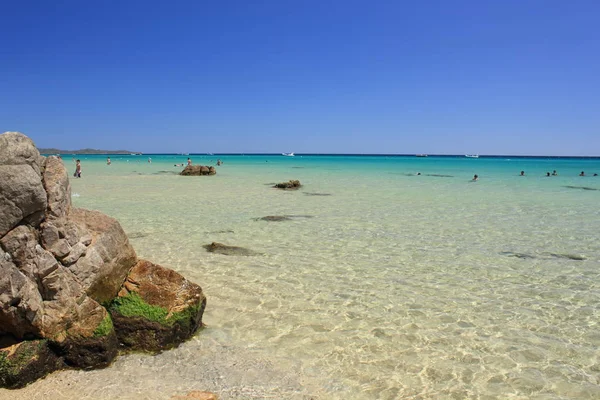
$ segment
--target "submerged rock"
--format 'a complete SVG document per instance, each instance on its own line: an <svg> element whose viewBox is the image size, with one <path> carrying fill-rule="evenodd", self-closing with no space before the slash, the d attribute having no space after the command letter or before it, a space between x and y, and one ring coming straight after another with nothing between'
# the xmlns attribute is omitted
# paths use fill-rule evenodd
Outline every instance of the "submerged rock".
<svg viewBox="0 0 600 400"><path fill-rule="evenodd" d="M292 218L285 216L267 216L258 218L254 219L257 220L267 221L274 222L288 221L292 220Z"/></svg>
<svg viewBox="0 0 600 400"><path fill-rule="evenodd" d="M279 183L276 184L272 187L284 190L294 190L298 189L302 186L299 180L291 180L287 182Z"/></svg>
<svg viewBox="0 0 600 400"><path fill-rule="evenodd" d="M205 245L203 246L207 251L224 255L249 256L257 255L258 253L248 249L241 247L235 246L231 246L216 242L212 242L211 244Z"/></svg>
<svg viewBox="0 0 600 400"><path fill-rule="evenodd" d="M600 189L591 187L579 186L563 186L566 188L574 189L578 189L592 191L600 190Z"/></svg>
<svg viewBox="0 0 600 400"><path fill-rule="evenodd" d="M504 255L505 255L509 257L514 257L524 259L535 259L536 257L532 255L524 253L506 252L502 252L499 254Z"/></svg>
<svg viewBox="0 0 600 400"><path fill-rule="evenodd" d="M315 216L307 215L283 215L281 216L267 216L263 217L255 218L255 221L266 221L273 222L290 221L294 219L295 218L312 218Z"/></svg>
<svg viewBox="0 0 600 400"><path fill-rule="evenodd" d="M571 254L551 253L550 252L550 256L557 258L567 259L580 261L588 259L585 256L581 255Z"/></svg>

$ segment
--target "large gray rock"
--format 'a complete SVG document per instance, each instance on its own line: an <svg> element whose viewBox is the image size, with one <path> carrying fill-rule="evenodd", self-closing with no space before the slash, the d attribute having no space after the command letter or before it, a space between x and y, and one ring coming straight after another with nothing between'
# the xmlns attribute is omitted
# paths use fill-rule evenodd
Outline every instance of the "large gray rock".
<svg viewBox="0 0 600 400"><path fill-rule="evenodd" d="M91 234L92 240L84 256L68 267L81 283L89 296L100 303L108 302L116 296L130 269L135 265L137 258L136 254L120 224L114 219L99 212L76 208L72 208L68 221L73 222Z"/></svg>
<svg viewBox="0 0 600 400"><path fill-rule="evenodd" d="M46 159L45 168L43 175L43 181L47 196L48 205L47 206L46 218L49 219L66 217L71 207L71 188L68 177L67 171L61 159L55 156L51 156Z"/></svg>
<svg viewBox="0 0 600 400"><path fill-rule="evenodd" d="M0 165L0 210L2 210L0 217L0 236L4 235L11 229L21 223L26 223L37 227L43 219L47 203L46 194L43 187L41 178L31 166L27 165Z"/></svg>
<svg viewBox="0 0 600 400"><path fill-rule="evenodd" d="M43 309L43 300L38 290L37 285L18 269L14 263L7 260L3 255L0 259L0 334L10 333L18 338L22 338L29 335L40 337Z"/></svg>
<svg viewBox="0 0 600 400"><path fill-rule="evenodd" d="M0 238L11 229L21 223L26 223L37 227L43 219L47 203L46 193L42 183L41 173L43 165L43 160L32 141L22 134L15 132L8 132L0 135L0 211Z"/></svg>
<svg viewBox="0 0 600 400"><path fill-rule="evenodd" d="M28 165L32 167L39 177L41 174L41 170L43 165L44 159L40 154L32 140L20 132L6 132L0 135L0 165L11 165L15 166Z"/></svg>

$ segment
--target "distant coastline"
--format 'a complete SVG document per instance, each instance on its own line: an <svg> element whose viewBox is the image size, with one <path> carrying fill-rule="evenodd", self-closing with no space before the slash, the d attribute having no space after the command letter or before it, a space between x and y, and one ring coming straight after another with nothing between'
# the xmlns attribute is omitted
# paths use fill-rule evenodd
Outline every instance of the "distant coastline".
<svg viewBox="0 0 600 400"><path fill-rule="evenodd" d="M54 148L39 148L39 152L42 154L141 154L143 153L125 150L102 150L86 148L87 149L73 150L62 150Z"/></svg>

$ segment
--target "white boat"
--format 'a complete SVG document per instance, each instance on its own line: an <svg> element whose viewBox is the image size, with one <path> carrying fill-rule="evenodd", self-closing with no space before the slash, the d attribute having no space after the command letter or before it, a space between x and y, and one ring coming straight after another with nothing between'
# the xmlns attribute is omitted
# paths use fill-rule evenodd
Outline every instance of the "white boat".
<svg viewBox="0 0 600 400"><path fill-rule="evenodd" d="M417 154L414 156L419 157L428 157L428 155L426 154Z"/></svg>
<svg viewBox="0 0 600 400"><path fill-rule="evenodd" d="M466 154L465 157L470 158L479 158L479 155Z"/></svg>
<svg viewBox="0 0 600 400"><path fill-rule="evenodd" d="M296 155L292 152L290 153L282 153L283 156L294 156Z"/></svg>

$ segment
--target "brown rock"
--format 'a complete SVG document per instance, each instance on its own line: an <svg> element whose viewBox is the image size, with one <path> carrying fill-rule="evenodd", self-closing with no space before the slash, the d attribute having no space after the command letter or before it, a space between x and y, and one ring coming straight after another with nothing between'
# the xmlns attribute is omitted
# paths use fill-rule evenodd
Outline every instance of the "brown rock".
<svg viewBox="0 0 600 400"><path fill-rule="evenodd" d="M109 315L106 309L87 296L78 310L80 317L66 331L59 335L51 342L51 346L64 360L70 366L83 369L100 368L108 366L117 355L119 344Z"/></svg>
<svg viewBox="0 0 600 400"><path fill-rule="evenodd" d="M174 271L141 259L130 272L117 298L110 307L111 314L117 334L121 343L130 348L151 351L159 351L176 346L191 336L202 324L202 317L206 304L206 299L201 288ZM148 315L145 310L150 308L156 311Z"/></svg>
<svg viewBox="0 0 600 400"><path fill-rule="evenodd" d="M35 340L21 342L5 348L0 348L0 387L4 387L13 389L23 387L28 384L47 375L47 374L63 367L62 361L48 348L46 340Z"/></svg>
<svg viewBox="0 0 600 400"><path fill-rule="evenodd" d="M299 180L290 180L290 181L281 183L277 183L272 187L285 190L294 190L298 189L302 186Z"/></svg>
<svg viewBox="0 0 600 400"><path fill-rule="evenodd" d="M208 175L212 175L216 174L216 169L213 167L204 166L196 165L189 165L184 168L184 169L180 174L180 175L187 176L195 176Z"/></svg>

